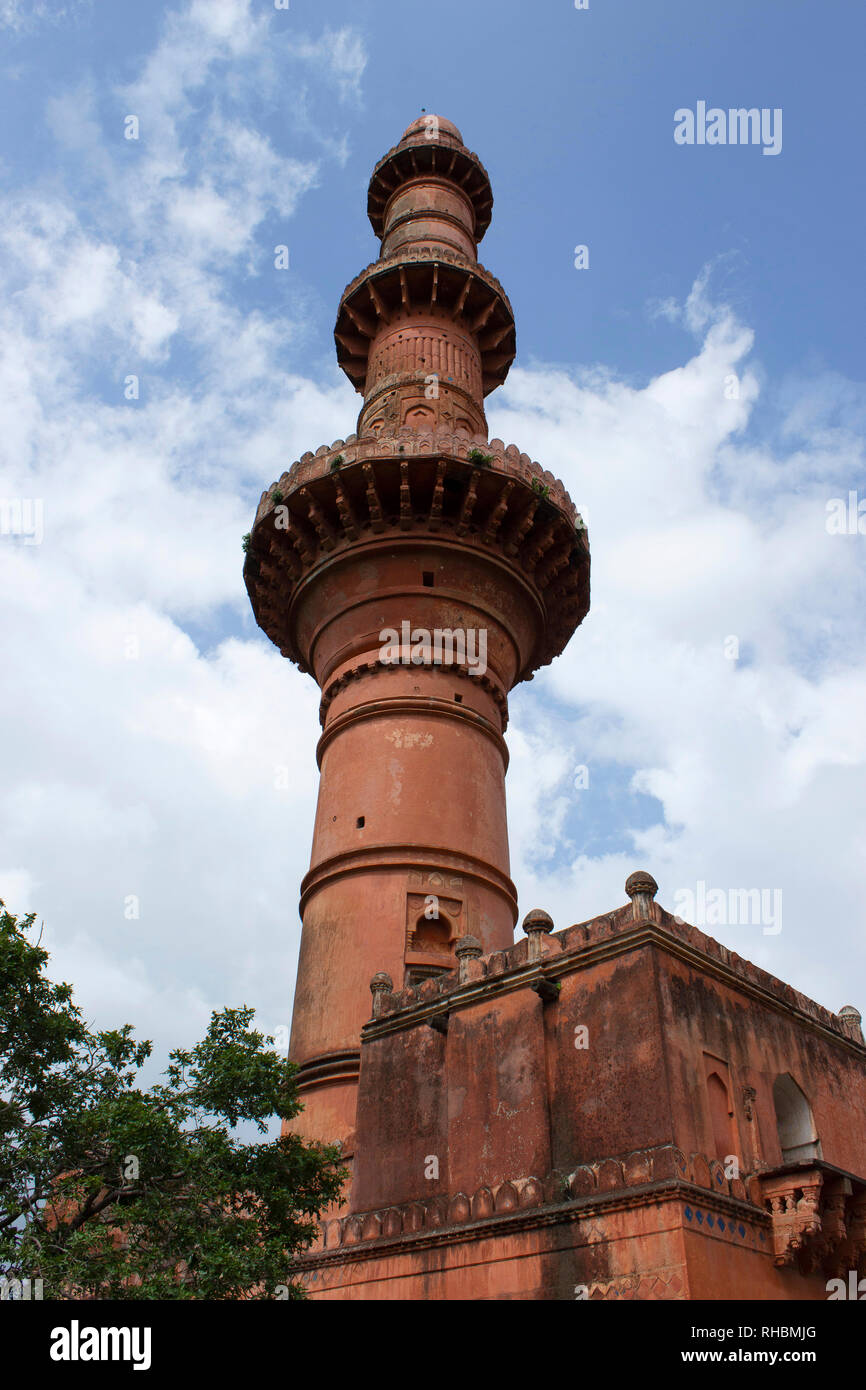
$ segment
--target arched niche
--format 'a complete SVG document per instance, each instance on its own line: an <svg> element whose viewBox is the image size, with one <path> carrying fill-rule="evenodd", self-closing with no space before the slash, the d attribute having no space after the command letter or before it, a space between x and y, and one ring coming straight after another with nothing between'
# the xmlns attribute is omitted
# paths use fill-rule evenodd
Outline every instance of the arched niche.
<svg viewBox="0 0 866 1390"><path fill-rule="evenodd" d="M784 1163L790 1163L821 1157L821 1146L810 1105L805 1094L791 1075L787 1073L777 1076L772 1087L778 1135Z"/></svg>
<svg viewBox="0 0 866 1390"><path fill-rule="evenodd" d="M733 1113L727 1085L717 1071L711 1071L707 1078L707 1089L716 1157L724 1161L737 1152L734 1133Z"/></svg>
<svg viewBox="0 0 866 1390"><path fill-rule="evenodd" d="M452 925L448 917L440 912L437 918L429 919L423 915L419 917L414 930L412 950L418 953L430 953L448 955L451 950L453 931Z"/></svg>

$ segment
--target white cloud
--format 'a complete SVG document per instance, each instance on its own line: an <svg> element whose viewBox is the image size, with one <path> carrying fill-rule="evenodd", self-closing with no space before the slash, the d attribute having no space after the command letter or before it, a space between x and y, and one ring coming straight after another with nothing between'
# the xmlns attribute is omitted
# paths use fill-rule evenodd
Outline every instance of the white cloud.
<svg viewBox="0 0 866 1390"><path fill-rule="evenodd" d="M297 51L299 56L320 66L325 73L336 79L339 92L344 99L357 98L360 93L360 84L366 64L366 54L363 41L356 31L344 28L336 31L327 31L316 41L305 40L299 45Z"/></svg>

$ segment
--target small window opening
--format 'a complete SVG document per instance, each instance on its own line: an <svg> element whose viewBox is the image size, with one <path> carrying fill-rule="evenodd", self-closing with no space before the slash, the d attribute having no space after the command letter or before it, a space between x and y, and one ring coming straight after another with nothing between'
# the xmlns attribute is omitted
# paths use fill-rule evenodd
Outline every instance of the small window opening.
<svg viewBox="0 0 866 1390"><path fill-rule="evenodd" d="M423 586L428 587L434 587L434 576L433 572L426 572L422 572L422 578Z"/></svg>
<svg viewBox="0 0 866 1390"><path fill-rule="evenodd" d="M362 816L357 817L356 824L357 828L364 828L365 824L365 818L362 814Z"/></svg>
<svg viewBox="0 0 866 1390"><path fill-rule="evenodd" d="M455 693L454 697L454 701L459 704L463 704L463 695Z"/></svg>

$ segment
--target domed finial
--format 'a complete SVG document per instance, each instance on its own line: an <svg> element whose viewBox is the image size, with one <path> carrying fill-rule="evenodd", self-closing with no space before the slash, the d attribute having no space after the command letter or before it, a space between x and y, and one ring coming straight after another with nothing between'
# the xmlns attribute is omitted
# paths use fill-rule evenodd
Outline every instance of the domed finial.
<svg viewBox="0 0 866 1390"><path fill-rule="evenodd" d="M523 928L528 938L527 959L531 961L540 959L542 952L542 937L554 931L554 921L544 909L536 908L529 911L523 919Z"/></svg>
<svg viewBox="0 0 866 1390"><path fill-rule="evenodd" d="M658 890L658 886L652 875L646 871L638 870L629 875L625 884L625 892L632 900L634 920L645 920L654 917L653 901Z"/></svg>
<svg viewBox="0 0 866 1390"><path fill-rule="evenodd" d="M552 918L544 909L534 908L525 915L522 925L524 930L527 934L531 931L542 932L551 932L555 929Z"/></svg>
<svg viewBox="0 0 866 1390"><path fill-rule="evenodd" d="M410 124L403 133L400 143L419 138L456 146L464 146L462 134L456 125L445 117L429 113L422 107L422 115Z"/></svg>

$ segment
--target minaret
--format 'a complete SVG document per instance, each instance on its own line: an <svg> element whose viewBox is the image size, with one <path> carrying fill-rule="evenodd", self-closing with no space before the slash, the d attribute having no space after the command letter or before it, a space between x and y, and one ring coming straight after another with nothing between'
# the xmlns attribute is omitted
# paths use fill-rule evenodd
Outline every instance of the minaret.
<svg viewBox="0 0 866 1390"><path fill-rule="evenodd" d="M505 797L507 694L560 652L589 609L589 554L585 530L562 484L514 447L488 440L483 398L505 379L516 349L512 308L499 282L477 261L477 246L490 221L492 196L487 172L450 121L424 115L376 166L369 186L368 214L381 244L381 256L350 283L341 299L335 332L338 361L364 399L355 435L307 454L261 497L249 544L244 576L257 622L286 656L315 678L321 690L320 784L310 868L301 885L302 936L290 1047L306 1109L295 1127L307 1137L340 1142L352 1154L361 1028L370 1015L370 979L383 971L398 989L456 965L455 946L464 935L476 937L486 953L510 946L517 917L516 893L510 877Z"/></svg>

